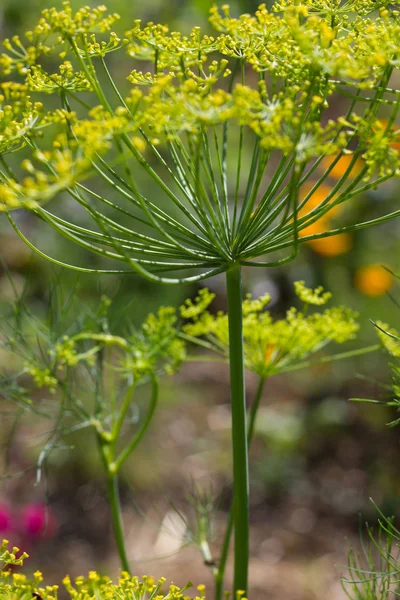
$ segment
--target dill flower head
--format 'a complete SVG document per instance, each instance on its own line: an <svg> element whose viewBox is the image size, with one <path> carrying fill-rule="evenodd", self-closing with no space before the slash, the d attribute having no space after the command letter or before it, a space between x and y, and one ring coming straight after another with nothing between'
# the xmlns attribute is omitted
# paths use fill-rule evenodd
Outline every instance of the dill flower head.
<svg viewBox="0 0 400 600"><path fill-rule="evenodd" d="M386 323L381 321L377 321L375 325L379 339L385 349L392 357L396 358L400 358L400 337L398 332L395 328L391 327Z"/></svg>
<svg viewBox="0 0 400 600"><path fill-rule="evenodd" d="M140 578L136 576L131 576L123 571L118 583L114 584L109 577L99 575L96 571L91 571L87 577L78 577L73 584L70 577L66 576L63 581L64 586L72 599L77 600L84 600L94 597L100 600L112 599L135 600L201 600L199 595L191 596L187 595L187 590L193 586L190 582L184 588L173 584L166 585L166 579L163 577L157 580L150 576L144 576ZM199 589L204 588L204 586L199 586ZM201 597L204 598L203 593Z"/></svg>
<svg viewBox="0 0 400 600"><path fill-rule="evenodd" d="M268 293L258 299L253 299L249 296L243 301L243 322L245 362L248 369L263 378L285 370L304 360L325 347L329 342L343 343L355 337L359 327L356 313L344 307L325 308L322 312L309 312L311 306L323 306L330 300L331 294L320 287L313 290L306 287L303 281L295 282L295 293L304 307L300 310L293 307L288 310L284 319L275 319L266 308L270 300ZM206 289L202 289L195 301L188 300L181 308L181 316L190 321L184 327L184 333L195 338L204 336L216 352L227 354L229 346L228 317L223 311L216 314L209 313L208 308L215 296Z"/></svg>
<svg viewBox="0 0 400 600"><path fill-rule="evenodd" d="M157 580L149 575L141 578L122 572L118 582L114 583L109 577L100 575L95 571L90 571L86 577L80 576L72 582L70 577L66 576L63 580L63 597L67 597L73 600L88 600L94 598L99 600L201 600L205 598L205 586L198 585L198 595L188 595L187 591L194 586L190 583L182 587L172 584L167 585L164 576ZM44 585L41 571L36 571L31 579L20 573L2 570L0 574L0 593L3 598L9 598L15 600L24 600L37 597L43 600L58 600L59 585ZM21 554L20 558L16 560L15 555L20 552L18 548L13 548L11 552L7 550L8 543L5 539L0 546L0 561L9 566L21 566L27 557L26 553Z"/></svg>
<svg viewBox="0 0 400 600"><path fill-rule="evenodd" d="M28 558L28 554L24 552L20 552L20 549L17 547L12 547L10 551L9 544L8 540L3 540L0 544L0 561L3 565L3 567L8 565L11 566L22 566L26 558Z"/></svg>
<svg viewBox="0 0 400 600"><path fill-rule="evenodd" d="M209 21L214 33L194 27L189 33L170 31L166 25L136 21L124 32L115 14L109 14L104 6L73 11L69 3L43 11L38 23L22 38L6 39L0 59L0 205L18 234L38 253L13 220L11 209L26 207L72 242L106 258L116 260L149 279L169 283L197 280L228 269L232 264L273 266L294 259L300 242L314 243L315 250L327 255L346 251L350 242L347 236L336 239L336 248L323 248L319 241L330 232L332 212L344 202L398 174L399 135L396 120L400 99L393 76L399 65L399 16L388 1L350 0L340 3L317 0L277 0L270 10L262 4L253 15L232 16L228 6L212 7ZM73 198L87 218L61 215L47 202L62 192ZM107 57L116 52L125 55L115 81ZM20 168L10 165L10 153L23 152ZM244 152L251 151L250 169L244 169ZM302 194L310 180L314 191ZM79 268L47 257L59 264ZM148 192L157 185L159 193Z"/></svg>
<svg viewBox="0 0 400 600"><path fill-rule="evenodd" d="M160 307L156 313L150 313L139 328L132 328L124 335L116 335L112 333L108 319L109 298L103 297L99 309L99 313L95 319L77 319L68 327L69 333L63 335L62 330L66 324L56 333L44 325L40 326L42 343L47 346L47 356L42 350L36 351L34 339L26 333L22 340L10 339L7 348L20 356L30 356L25 361L25 371L31 376L36 387L47 387L54 393L58 386L63 386L74 370L94 370L100 357L106 353L111 360L110 368L118 373L120 377L128 381L143 382L154 376L174 373L185 358L185 343L179 336L176 311L171 307ZM30 327L35 335L36 327L33 318Z"/></svg>

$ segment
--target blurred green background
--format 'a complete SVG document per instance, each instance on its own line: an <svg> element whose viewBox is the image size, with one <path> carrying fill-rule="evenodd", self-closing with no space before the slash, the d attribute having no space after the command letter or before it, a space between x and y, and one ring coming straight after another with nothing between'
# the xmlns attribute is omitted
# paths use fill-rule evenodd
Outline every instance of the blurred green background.
<svg viewBox="0 0 400 600"><path fill-rule="evenodd" d="M368 498L372 496L385 513L400 515L398 431L384 427L393 417L385 408L348 403L348 397L387 398L390 375L385 354L376 353L275 378L267 387L257 427L257 438L251 453L252 503L252 598L304 600L325 598L328 589L330 600L342 599L337 563L344 563L347 547L346 536L356 539L360 515L373 521L376 516ZM190 521L190 506L186 497L195 483L217 498L215 513L215 552L230 498L229 388L226 365L190 362L173 381L169 380L163 389L160 409L151 432L125 470L122 488L129 552L138 573L152 572L180 581L210 582L210 576L195 547L188 545L178 553L188 536L173 507L178 506ZM30 419L21 422L15 432L11 419L0 419L1 463L5 465L0 494L0 535L19 539L33 556L31 569L39 565L52 583L67 571L73 576L92 568L117 572L118 562L113 544L102 473L90 438L76 434L67 446L54 453L46 475L37 486L33 469L45 431L42 424ZM356 233L337 243L331 237L324 245L303 246L296 262L281 269L256 269L245 272L245 289L257 296L268 291L272 297L272 310L279 316L293 303L292 282L303 278L309 286L321 284L334 293L334 303L347 305L360 312L361 332L353 348L375 343L376 335L371 320L381 319L396 327L400 321L398 284L380 265L400 273L398 220ZM45 313L52 284L75 290L84 305L95 305L101 292L114 298L113 310L118 314L129 305L124 318L135 323L162 304L177 305L196 292L196 286L160 287L135 277L79 277L56 269L30 252L4 220L0 219L0 303L5 314L13 300L13 288L26 291L27 302L38 315ZM147 0L146 4L123 0L108 0L108 8L121 14L121 31L128 29L134 19L164 22L177 29L190 30L195 24L207 28L207 17L211 2L202 0L174 1ZM78 264L92 264L94 259L27 214L19 214L18 223L43 250ZM1 39L30 28L44 7L59 4L49 0L2 0L0 7ZM399 185L395 181L358 200L344 218L364 221L398 208ZM36 507L38 521L45 506L50 524L45 535L33 534L27 525L26 507ZM218 308L225 307L223 278L216 277L207 284L219 295ZM241 1L230 4L234 13L254 11L257 3ZM0 369L7 371L10 367L7 356L0 353ZM256 382L249 376L249 395L254 394ZM83 3L73 0L72 5L78 9ZM73 210L68 200L64 210ZM6 518L11 513L13 525Z"/></svg>

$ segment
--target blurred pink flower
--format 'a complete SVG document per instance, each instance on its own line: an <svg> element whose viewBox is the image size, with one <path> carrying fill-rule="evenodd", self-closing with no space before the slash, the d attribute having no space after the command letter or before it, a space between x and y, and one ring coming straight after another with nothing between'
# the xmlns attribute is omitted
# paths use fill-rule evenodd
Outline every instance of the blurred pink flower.
<svg viewBox="0 0 400 600"><path fill-rule="evenodd" d="M20 524L21 532L28 537L35 539L36 538L50 537L54 534L56 527L56 522L53 514L45 503L36 503L34 504L29 504L22 508L20 515Z"/></svg>
<svg viewBox="0 0 400 600"><path fill-rule="evenodd" d="M4 533L11 530L12 526L12 513L8 505L3 503L0 503L0 533Z"/></svg>

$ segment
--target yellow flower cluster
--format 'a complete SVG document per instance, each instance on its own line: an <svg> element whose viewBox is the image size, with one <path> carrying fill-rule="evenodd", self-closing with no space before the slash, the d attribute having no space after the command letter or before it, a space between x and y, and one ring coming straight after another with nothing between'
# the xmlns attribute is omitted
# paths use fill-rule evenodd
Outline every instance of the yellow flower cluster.
<svg viewBox="0 0 400 600"><path fill-rule="evenodd" d="M22 566L26 558L28 558L28 554L24 552L20 553L20 549L17 547L13 547L10 551L8 547L9 541L4 539L0 544L0 561L3 565L16 566Z"/></svg>
<svg viewBox="0 0 400 600"><path fill-rule="evenodd" d="M377 332L378 336L384 347L392 356L396 358L400 358L400 337L398 331L387 324L381 321L376 321Z"/></svg>
<svg viewBox="0 0 400 600"><path fill-rule="evenodd" d="M31 92L43 92L49 94L56 92L72 90L77 92L88 91L92 89L91 85L86 76L83 72L75 72L70 61L66 61L59 66L59 73L53 74L49 74L39 66L32 66L27 76L26 81L28 88Z"/></svg>
<svg viewBox="0 0 400 600"><path fill-rule="evenodd" d="M72 600L91 600L94 598L101 600L127 599L136 600L191 600L186 591L193 585L190 583L182 588L173 584L165 588L166 578L161 578L156 581L153 577L143 576L141 579L135 576L131 576L127 573L123 572L118 583L114 585L109 577L99 575L96 571L91 571L86 578L82 577L78 577L73 584L68 576L64 578L63 583ZM200 596L196 596L193 600L201 600Z"/></svg>
<svg viewBox="0 0 400 600"><path fill-rule="evenodd" d="M146 95L135 89L135 102L141 95L142 103L135 113L135 121L149 136L153 143L173 139L185 132L196 134L203 128L217 125L231 118L234 108L231 94L221 89L212 92L203 88L202 84L191 79L186 80L178 87L174 85L171 76L157 77Z"/></svg>
<svg viewBox="0 0 400 600"><path fill-rule="evenodd" d="M265 308L271 300L268 294L255 300L248 296L243 303L243 323L245 359L247 368L262 378L278 373L302 361L323 348L330 342L343 343L353 338L358 331L357 314L347 308L341 307L328 308L321 312L308 314L308 306L313 305L320 306L326 304L332 295L319 287L313 290L306 287L303 281L295 282L295 293L304 305L304 309L289 308L284 319L275 320ZM202 289L195 301L188 301L181 309L182 316L190 321L184 327L185 333L193 337L205 337L217 352L227 353L229 344L228 317L223 311L213 315L207 309L214 297L208 290Z"/></svg>
<svg viewBox="0 0 400 600"><path fill-rule="evenodd" d="M207 59L207 55L215 50L214 38L206 35L201 37L200 28L196 26L187 37L179 32L170 32L168 26L150 23L143 27L140 20L136 20L133 28L126 33L129 43L127 49L129 56L138 60L157 61L156 73L165 69L180 70L196 66L200 67Z"/></svg>
<svg viewBox="0 0 400 600"><path fill-rule="evenodd" d="M40 150L36 147L32 154L32 160L25 159L21 164L22 169L30 174L19 182L12 177L0 176L0 212L22 207L34 210L61 191L73 187L75 183L85 178L91 170L94 156L107 152L114 136L124 131L129 132L132 124L125 117L127 110L122 108L114 115L110 115L101 107L96 107L89 112L88 119L78 120L75 113L60 109L42 117L42 106L39 102L32 106L29 96L25 96L26 104L19 106L18 102L4 106L5 119L0 124L0 132L3 123L8 119L8 125L3 136L0 133L0 151L2 145L8 152L18 144L24 146L30 129L57 124L68 128L69 133L58 134L54 139L50 150ZM55 79L46 79L41 73L34 71L28 83L32 88L36 86L49 93L60 88ZM81 80L82 85L86 86L87 82ZM35 136L41 132L36 131Z"/></svg>
<svg viewBox="0 0 400 600"><path fill-rule="evenodd" d="M122 572L119 582L114 584L110 578L91 570L87 577L77 577L73 584L69 576L64 577L63 585L70 600L205 600L205 585L198 585L199 596L188 595L187 590L193 586L190 582L182 588L173 584L166 586L166 578L161 578L156 581L153 577L145 576L141 578ZM49 586L42 585L43 577L40 571L35 572L32 579L28 579L25 575L7 569L0 572L0 595L3 600L29 600L34 597L43 600L58 600L58 594L59 586L55 585ZM15 547L10 551L8 551L8 540L4 540L0 546L0 561L5 567L16 566L21 566L28 555L22 552L18 559L19 549ZM243 596L239 595L238 600Z"/></svg>
<svg viewBox="0 0 400 600"><path fill-rule="evenodd" d="M28 579L25 575L18 573L11 573L9 570L0 572L0 592L5 600L24 600L28 598L40 598L44 600L58 600L58 592L59 586L55 585L42 587L40 584L42 580L42 576L40 572L36 572L33 579Z"/></svg>
<svg viewBox="0 0 400 600"><path fill-rule="evenodd" d="M28 172L29 176L22 179L21 183L17 183L13 178L4 183L0 183L0 212L23 207L33 211L59 192L70 187L86 173L90 166L90 159L82 153L82 148L77 147L73 148L65 147L65 136L60 136L56 141L53 149L45 152L40 151L34 152L33 157L37 163L44 166L46 170L41 170L29 160L22 161L22 168ZM96 150L92 146L91 153Z"/></svg>
<svg viewBox="0 0 400 600"><path fill-rule="evenodd" d="M73 368L82 363L93 365L98 354L108 347L119 351L116 369L130 380L133 376L136 383L150 376L156 376L163 373L170 374L174 373L185 358L185 343L179 336L176 311L171 307L162 307L154 314L150 312L140 328L125 337L105 333L93 326L80 326L74 335L64 335L51 344L48 350L49 364L44 364L41 358L36 362L32 361L26 364L26 370L32 377L37 387L48 387L52 393L63 380L57 376L66 367Z"/></svg>
<svg viewBox="0 0 400 600"><path fill-rule="evenodd" d="M7 39L2 42L7 52L0 55L0 66L2 74L6 76L15 71L24 76L32 66L37 65L37 61L44 55L46 56L55 51L57 47L75 36L82 35L89 33L93 35L97 32L102 33L109 31L113 25L119 18L118 14L106 15L106 7L100 6L95 8L83 7L74 14L69 2L63 2L63 7L60 11L53 7L42 11L42 16L36 26L25 34L29 45L24 44L19 36L14 36L11 40ZM115 33L105 45L100 42L98 48L95 39L90 38L91 49L95 56L102 55L106 51L121 47L120 43L115 41ZM66 50L59 54L65 56Z"/></svg>
<svg viewBox="0 0 400 600"><path fill-rule="evenodd" d="M114 137L123 133L130 133L135 131L137 127L134 123L127 118L127 108L121 107L116 110L115 114L111 114L99 105L92 109L88 114L89 118L80 120L76 119L74 114L70 115L70 120L74 119L71 126L77 146L82 151L91 159L94 152L101 154L105 152L110 147Z"/></svg>
<svg viewBox="0 0 400 600"><path fill-rule="evenodd" d="M349 2L343 6L333 4L326 15L310 2L300 5L290 2L275 4L272 12L262 4L254 17L247 15L231 19L228 6L212 8L210 21L220 34L217 38L197 38L197 56L201 56L199 68L203 69L209 51L216 49L225 56L249 63L257 70L291 82L280 93L270 94L267 100L265 89L260 92L246 86L235 85L232 94L221 91L202 97L202 87L188 84L185 80L192 64L187 45L189 38L182 42L180 34L170 34L167 27L151 24L142 30L138 21L130 36L145 43L146 52L141 45L137 52L130 47L131 55L162 64L158 70L170 70L162 85L148 73L141 73L135 70L128 79L135 84L146 84L154 87L144 99L147 106L137 117L156 129L154 140L167 139L184 131L193 131L195 127L212 126L232 118L249 127L261 138L261 146L268 150L280 150L286 153L295 151L297 160L302 163L315 156L330 155L346 147L350 133L354 139L358 127L368 133L362 139L366 162L370 167L370 176L377 166L380 174L396 170L397 149L388 148L388 140L372 134L376 128L374 120L362 123L352 116L350 122L339 118L322 125L319 118L321 109L328 107L327 100L339 83L336 78L359 87L373 87L388 67L397 66L399 26L389 13L384 11L374 20L358 17L352 21L348 15L358 8ZM312 110L308 119L304 119L304 108L311 97ZM173 80L175 76L184 78L177 90ZM162 58L169 55L173 57L170 61ZM299 134L299 122L303 126Z"/></svg>
<svg viewBox="0 0 400 600"><path fill-rule="evenodd" d="M397 145L398 143L398 131L396 127L390 127L388 123L384 120L376 119L372 123L362 124L358 129L358 133L362 142L365 146L365 150L362 156L368 168L368 172L365 179L368 180L369 176L376 170L380 176L399 170L399 154Z"/></svg>
<svg viewBox="0 0 400 600"><path fill-rule="evenodd" d="M56 378L52 373L51 369L35 364L26 364L25 368L27 373L32 377L35 384L38 388L47 387L50 389L51 393L55 393L58 382Z"/></svg>
<svg viewBox="0 0 400 600"><path fill-rule="evenodd" d="M27 85L10 82L4 82L0 84L0 154L4 154L11 151L14 151L26 144L26 137L33 132L40 122L43 116L44 109L42 103L38 102L32 102L30 98L27 94Z"/></svg>
<svg viewBox="0 0 400 600"><path fill-rule="evenodd" d="M340 119L336 122L331 120L324 125L318 122L305 122L301 134L297 135L298 128L301 121L305 96L298 86L292 86L290 91L280 92L264 102L264 85L258 90L238 83L231 94L222 88L212 89L219 77L227 75L226 62L221 61L210 65L210 74L203 71L201 77L187 69L186 79L177 86L173 74L153 77L150 73L142 73L134 70L128 78L134 85L148 87L147 95L137 87L133 91L133 96L127 102L136 106L134 117L137 125L145 130L153 143L176 138L184 132L197 133L230 120L236 121L239 125L249 127L260 139L260 146L268 151L278 150L286 154L295 152L297 161L303 163L313 157L333 154L346 146L349 135L343 130L343 123Z"/></svg>
<svg viewBox="0 0 400 600"><path fill-rule="evenodd" d="M29 68L36 64L41 56L50 54L52 47L45 44L41 34L33 36L32 32L27 32L26 36L31 44L26 47L23 44L19 36L14 36L11 40L7 38L1 43L8 52L0 54L0 70L3 76L8 76L15 71L22 76L26 76L29 71Z"/></svg>
<svg viewBox="0 0 400 600"><path fill-rule="evenodd" d="M107 41L103 40L98 41L95 34L93 33L89 35L85 34L82 36L85 41L84 46L84 50L80 50L80 54L84 57L88 56L92 58L95 57L99 57L103 58L110 53L120 49L128 43L127 38L120 39L115 32L111 32Z"/></svg>
<svg viewBox="0 0 400 600"><path fill-rule="evenodd" d="M332 296L331 292L324 291L324 287L320 286L314 289L307 288L304 281L298 281L294 283L294 289L296 294L300 301L306 304L314 305L319 306L326 304L330 300Z"/></svg>
<svg viewBox="0 0 400 600"><path fill-rule="evenodd" d="M46 33L50 34L57 33L64 39L86 33L91 33L98 32L103 33L109 31L120 16L116 14L107 15L107 10L104 5L100 5L94 8L87 6L82 7L74 14L69 0L62 3L63 8L60 10L53 8L46 9L42 11L42 17L33 32L34 35Z"/></svg>
<svg viewBox="0 0 400 600"><path fill-rule="evenodd" d="M344 3L332 2L322 2L311 0L299 3L290 0L275 3L271 12L263 3L254 16L244 15L238 18L231 18L228 5L223 6L221 11L215 6L211 13L211 23L222 35L217 38L216 46L222 54L242 59L251 64L256 71L266 72L301 83L312 73L328 74L351 82L356 81L366 87L373 85L383 68L395 64L399 54L397 42L399 31L399 25L395 16L383 9L378 17L370 20L360 15L359 6L350 1ZM377 7L368 2L370 8L369 13Z"/></svg>

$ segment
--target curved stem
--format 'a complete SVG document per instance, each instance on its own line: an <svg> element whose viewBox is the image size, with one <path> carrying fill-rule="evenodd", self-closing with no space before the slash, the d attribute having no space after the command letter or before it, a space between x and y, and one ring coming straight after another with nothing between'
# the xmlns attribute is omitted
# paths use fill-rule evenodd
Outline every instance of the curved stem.
<svg viewBox="0 0 400 600"><path fill-rule="evenodd" d="M249 418L248 435L248 445L250 449L251 442L254 434L254 429L257 415L266 379L265 377L260 377L259 380L257 390L253 402L250 412Z"/></svg>
<svg viewBox="0 0 400 600"><path fill-rule="evenodd" d="M234 598L237 590L242 590L246 593L248 585L249 539L249 484L246 409L244 366L243 333L242 294L241 267L237 263L226 272L228 307L229 334L230 377L231 391L233 466L234 493L233 510L234 536L235 540L234 555Z"/></svg>
<svg viewBox="0 0 400 600"><path fill-rule="evenodd" d="M224 578L232 533L234 524L233 517L233 506L230 507L229 518L225 533L221 550L221 554L216 575L215 576L215 600L222 600L223 596ZM250 412L247 439L249 449L253 437L256 418L258 411L263 391L266 378L260 378L257 389Z"/></svg>
<svg viewBox="0 0 400 600"><path fill-rule="evenodd" d="M145 420L139 431L128 446L115 459L115 447L120 435L123 423L132 398L135 386L134 381L129 387L125 395L120 411L119 416L113 427L111 436L104 437L98 430L97 435L97 439L103 463L107 478L107 487L108 499L111 513L114 536L117 547L122 569L130 573L130 568L126 550L121 505L119 491L119 479L118 475L123 464L126 459L135 449L145 434L154 415L158 397L158 381L156 377L152 377L152 394L150 407Z"/></svg>
<svg viewBox="0 0 400 600"><path fill-rule="evenodd" d="M135 449L140 442L147 430L149 426L154 415L158 400L159 387L157 378L153 376L152 381L152 392L150 404L146 417L141 427L136 435L132 440L120 454L115 461L115 467L118 472L125 461Z"/></svg>
<svg viewBox="0 0 400 600"><path fill-rule="evenodd" d="M107 487L109 502L111 510L112 521L115 539L121 563L122 569L130 574L130 568L125 546L123 526L118 481L118 475L108 473L107 478Z"/></svg>
<svg viewBox="0 0 400 600"><path fill-rule="evenodd" d="M111 437L111 446L114 451L119 438L124 422L127 413L131 404L136 385L135 379L129 386L126 392L119 411L117 419L114 424L112 428Z"/></svg>

